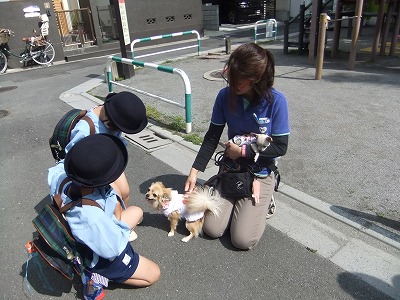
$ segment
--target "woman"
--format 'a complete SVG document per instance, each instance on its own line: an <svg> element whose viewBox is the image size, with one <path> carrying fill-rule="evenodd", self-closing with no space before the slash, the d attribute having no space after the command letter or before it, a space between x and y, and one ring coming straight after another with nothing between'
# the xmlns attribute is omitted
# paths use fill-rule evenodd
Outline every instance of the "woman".
<svg viewBox="0 0 400 300"><path fill-rule="evenodd" d="M97 285L93 292L93 283L90 279L92 273L96 273L115 282L122 283L138 287L145 287L154 283L159 279L160 273L159 266L155 263L135 252L128 240L130 232L143 219L143 213L141 209L134 206L125 207L124 203L117 194L110 184L116 180L123 172L127 164L128 156L126 147L118 137L105 134L95 134L84 138L77 142L66 155L65 159L55 166L49 169L48 180L51 195L60 194L63 206L74 200L85 198L96 201L101 207L87 205L75 206L65 212L66 217L72 233L75 239L89 248L93 254L91 261L86 267L87 275L84 279L84 293L85 299L101 299L104 294L101 286Z"/></svg>
<svg viewBox="0 0 400 300"><path fill-rule="evenodd" d="M246 144L241 147L232 142L225 143L225 169L233 168L237 171L239 166L242 171L251 170L252 174L257 174L253 185L258 191L254 191L257 203L253 197L232 198L226 198L222 207L222 212L218 218L211 215L206 217L203 230L206 234L213 238L221 237L229 228L233 245L239 249L248 250L254 247L260 239L265 228L268 209L275 186L273 168L275 158L282 156L286 153L290 131L287 102L283 94L273 88L275 68L274 58L271 52L253 43L248 43L240 46L232 53L226 65L222 75L228 83L228 87L222 89L217 96L213 109L210 126L205 136L204 141L190 171L185 186L185 191L190 192L194 189L199 171L204 171L220 140L225 124L228 126L228 141L239 135L265 134L273 139L265 150L258 154L255 162L256 154L250 144ZM219 184L216 189L221 189Z"/></svg>

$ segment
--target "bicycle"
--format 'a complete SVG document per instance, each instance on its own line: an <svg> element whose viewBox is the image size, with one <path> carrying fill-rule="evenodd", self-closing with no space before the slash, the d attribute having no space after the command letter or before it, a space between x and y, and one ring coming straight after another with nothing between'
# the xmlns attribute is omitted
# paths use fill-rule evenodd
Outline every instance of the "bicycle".
<svg viewBox="0 0 400 300"><path fill-rule="evenodd" d="M33 30L33 37L26 37L22 39L25 43L25 48L23 52L19 55L12 53L8 44L10 37L15 34L9 29L0 29L0 74L5 73L7 69L8 63L8 59L12 56L19 58L21 63L25 66L32 61L40 65L45 65L50 66L55 56L55 50L52 44L47 40L46 35L42 35L42 27L41 30L41 34L37 35L35 30Z"/></svg>

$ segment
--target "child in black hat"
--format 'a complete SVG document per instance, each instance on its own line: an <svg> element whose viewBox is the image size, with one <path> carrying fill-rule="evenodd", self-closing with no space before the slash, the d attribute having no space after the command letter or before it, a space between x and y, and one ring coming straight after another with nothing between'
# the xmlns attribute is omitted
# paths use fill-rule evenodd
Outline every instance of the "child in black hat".
<svg viewBox="0 0 400 300"><path fill-rule="evenodd" d="M143 213L140 208L133 206L125 207L125 205L111 185L123 172L127 164L128 156L126 147L122 141L117 137L105 134L97 134L83 138L68 152L64 161L49 169L48 180L51 195L60 193L64 205L75 199L76 195L96 201L102 208L86 205L73 207L65 213L74 238L87 246L93 251L93 258L90 265L86 267L88 274L97 273L113 281L140 287L148 286L156 282L160 275L160 270L157 264L144 257L137 254L128 241L130 231L141 221ZM85 286L84 292L88 291Z"/></svg>
<svg viewBox="0 0 400 300"><path fill-rule="evenodd" d="M108 94L103 105L96 106L89 110L86 115L94 122L95 133L105 133L114 135L121 138L122 132L130 134L134 134L143 130L147 125L148 121L146 115L146 109L141 99L133 93L126 91L118 93L112 93ZM76 125L71 132L70 141L65 149L66 152L70 151L74 144L83 138L90 135L90 125L85 121L81 119ZM111 185L122 198L126 206L128 205L130 193L129 186L125 173L122 173L120 177L115 180ZM130 236L130 241L136 240L137 235L133 230Z"/></svg>

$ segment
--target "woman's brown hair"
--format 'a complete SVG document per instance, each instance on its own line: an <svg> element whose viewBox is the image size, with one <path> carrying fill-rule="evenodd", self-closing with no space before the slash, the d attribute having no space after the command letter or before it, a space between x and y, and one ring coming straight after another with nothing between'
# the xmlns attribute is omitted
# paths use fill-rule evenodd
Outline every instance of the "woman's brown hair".
<svg viewBox="0 0 400 300"><path fill-rule="evenodd" d="M271 103L273 102L273 97L271 93L271 89L274 83L275 65L274 58L271 52L254 43L247 43L240 46L232 52L231 56L230 56L226 65L229 84L230 86L229 101L231 109L235 105L237 101L236 87L239 80L249 79L255 93L254 99L247 99L252 103L259 103L263 97L264 98Z"/></svg>

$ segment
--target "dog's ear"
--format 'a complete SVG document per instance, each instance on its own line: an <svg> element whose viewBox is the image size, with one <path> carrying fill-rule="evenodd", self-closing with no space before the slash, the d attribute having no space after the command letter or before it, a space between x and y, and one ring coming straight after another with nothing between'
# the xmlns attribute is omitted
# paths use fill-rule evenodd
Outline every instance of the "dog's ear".
<svg viewBox="0 0 400 300"><path fill-rule="evenodd" d="M165 188L164 184L160 181L155 182L154 184L158 185L162 188L164 189Z"/></svg>

